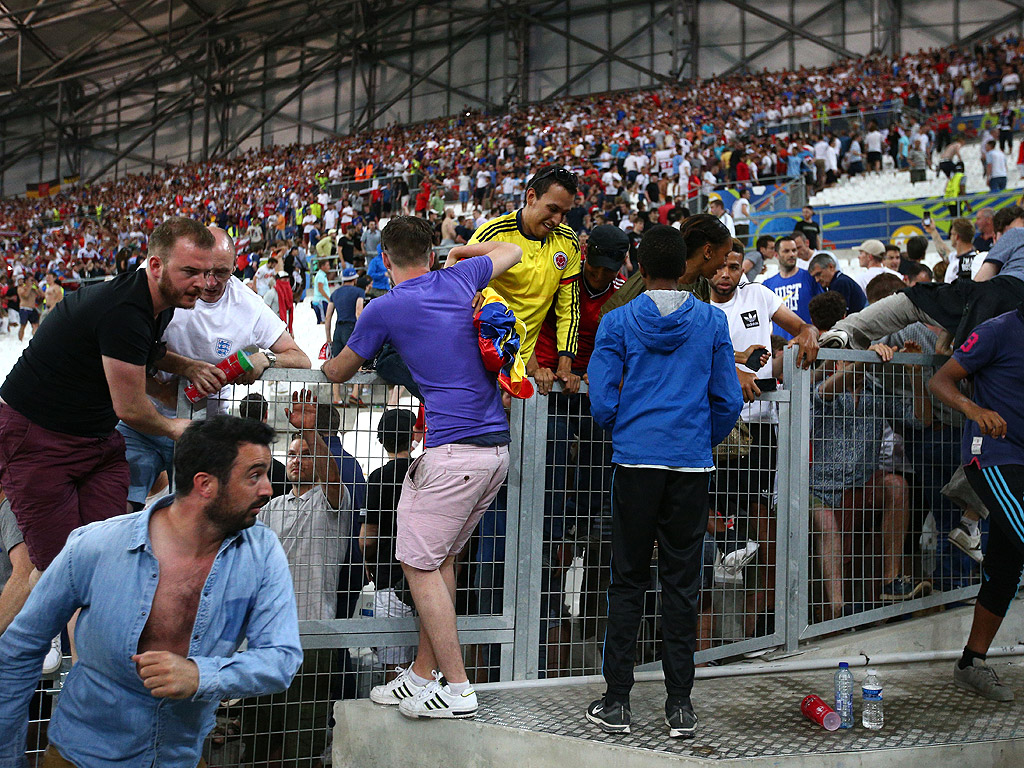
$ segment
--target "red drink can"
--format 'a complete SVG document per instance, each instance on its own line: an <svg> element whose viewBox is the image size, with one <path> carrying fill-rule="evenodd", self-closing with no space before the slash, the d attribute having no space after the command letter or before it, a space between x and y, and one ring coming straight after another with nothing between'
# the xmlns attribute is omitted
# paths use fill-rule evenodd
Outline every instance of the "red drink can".
<svg viewBox="0 0 1024 768"><path fill-rule="evenodd" d="M801 711L806 717L829 731L835 731L841 726L841 717L823 700L819 696L811 694L805 697L802 702L801 707Z"/></svg>
<svg viewBox="0 0 1024 768"><path fill-rule="evenodd" d="M216 367L224 371L227 377L227 384L231 384L246 372L252 370L252 365L244 351L240 350L228 357L221 360ZM190 402L197 403L204 398L194 384L190 383L185 389L185 394Z"/></svg>

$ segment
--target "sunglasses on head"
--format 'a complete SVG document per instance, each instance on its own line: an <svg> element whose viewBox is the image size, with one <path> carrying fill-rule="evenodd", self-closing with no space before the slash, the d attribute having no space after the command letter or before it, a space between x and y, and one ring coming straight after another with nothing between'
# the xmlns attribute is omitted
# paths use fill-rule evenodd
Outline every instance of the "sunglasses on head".
<svg viewBox="0 0 1024 768"><path fill-rule="evenodd" d="M552 177L558 182L564 184L570 184L574 187L578 184L578 180L575 174L563 168L555 166L550 166L535 174L526 187L528 189L532 188L540 180Z"/></svg>

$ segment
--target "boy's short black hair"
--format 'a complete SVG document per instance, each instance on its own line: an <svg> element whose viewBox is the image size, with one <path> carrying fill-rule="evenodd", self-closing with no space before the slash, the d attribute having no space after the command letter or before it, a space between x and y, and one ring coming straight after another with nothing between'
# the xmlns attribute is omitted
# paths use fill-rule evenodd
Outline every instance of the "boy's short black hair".
<svg viewBox="0 0 1024 768"><path fill-rule="evenodd" d="M924 259L928 243L928 239L921 235L908 238L906 242L906 248L907 258L912 261L919 262Z"/></svg>
<svg viewBox="0 0 1024 768"><path fill-rule="evenodd" d="M638 261L643 267L647 277L657 279L667 279L676 280L686 271L687 245L681 233L673 227L666 225L655 225L644 233L637 248Z"/></svg>
<svg viewBox="0 0 1024 768"><path fill-rule="evenodd" d="M407 409L395 408L385 411L378 424L377 431L377 438L387 452L394 454L410 450L413 438L413 431L417 419L415 413Z"/></svg>
<svg viewBox="0 0 1024 768"><path fill-rule="evenodd" d="M823 333L829 330L847 314L846 302L842 295L834 291L827 291L812 298L808 305L808 309L812 323L819 331Z"/></svg>
<svg viewBox="0 0 1024 768"><path fill-rule="evenodd" d="M262 421L266 419L269 411L269 407L265 398L260 393L250 393L242 398L238 406L238 417L246 419L252 419L258 421Z"/></svg>

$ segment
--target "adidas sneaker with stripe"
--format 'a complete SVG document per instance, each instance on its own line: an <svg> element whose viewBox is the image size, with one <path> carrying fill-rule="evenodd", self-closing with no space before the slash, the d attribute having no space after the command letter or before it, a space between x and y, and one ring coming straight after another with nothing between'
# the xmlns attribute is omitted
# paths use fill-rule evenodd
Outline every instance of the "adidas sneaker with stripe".
<svg viewBox="0 0 1024 768"><path fill-rule="evenodd" d="M415 695L425 687L415 683L410 676L411 664L408 668L398 667L398 675L391 681L383 685L374 686L370 692L370 698L375 703L383 705L399 705L401 701Z"/></svg>
<svg viewBox="0 0 1024 768"><path fill-rule="evenodd" d="M412 718L453 718L458 719L475 717L478 709L478 700L474 689L470 687L461 694L453 693L439 673L435 673L435 680L429 683L417 692L414 696L402 699L399 704L399 710L402 715Z"/></svg>

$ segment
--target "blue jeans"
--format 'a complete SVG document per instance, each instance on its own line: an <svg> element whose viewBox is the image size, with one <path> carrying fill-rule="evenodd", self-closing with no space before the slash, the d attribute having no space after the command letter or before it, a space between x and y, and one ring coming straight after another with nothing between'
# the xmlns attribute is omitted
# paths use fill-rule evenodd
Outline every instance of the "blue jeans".
<svg viewBox="0 0 1024 768"><path fill-rule="evenodd" d="M151 489L161 472L167 471L169 484L173 481L173 467L174 441L169 437L148 435L137 431L120 421L116 428L124 437L126 458L129 465L131 478L127 500L134 505L144 505Z"/></svg>
<svg viewBox="0 0 1024 768"><path fill-rule="evenodd" d="M1003 176L998 177L991 177L989 180L989 186L990 192L1000 192L1006 188L1007 181L1007 177Z"/></svg>

